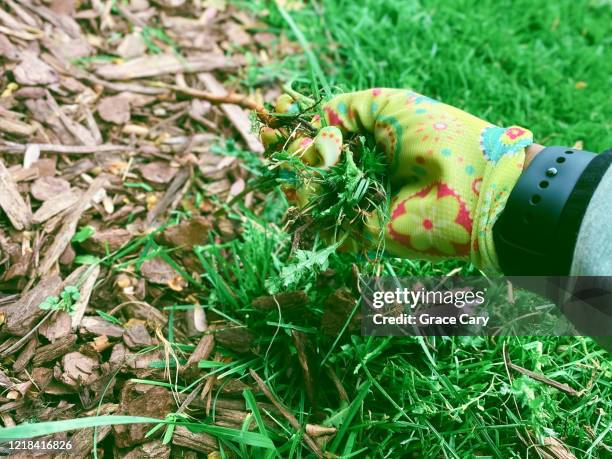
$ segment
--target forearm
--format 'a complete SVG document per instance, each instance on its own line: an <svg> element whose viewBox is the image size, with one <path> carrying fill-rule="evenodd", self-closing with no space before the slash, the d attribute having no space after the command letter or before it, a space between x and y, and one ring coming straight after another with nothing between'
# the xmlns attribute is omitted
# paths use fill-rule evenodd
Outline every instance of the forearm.
<svg viewBox="0 0 612 459"><path fill-rule="evenodd" d="M525 161L523 166L523 170L527 169L527 168L536 155L545 148L543 145L535 143L534 143L530 145L525 149Z"/></svg>

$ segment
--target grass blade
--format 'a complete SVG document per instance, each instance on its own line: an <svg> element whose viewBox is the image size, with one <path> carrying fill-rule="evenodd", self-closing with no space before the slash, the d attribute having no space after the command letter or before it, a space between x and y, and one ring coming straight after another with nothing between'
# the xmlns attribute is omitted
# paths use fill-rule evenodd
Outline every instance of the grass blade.
<svg viewBox="0 0 612 459"><path fill-rule="evenodd" d="M325 93L329 95L331 92L328 80L321 68L317 59L312 50L308 41L296 23L287 11L281 6L279 2L275 2L280 13L294 34L295 34L298 41L306 54L313 77L317 78Z"/></svg>
<svg viewBox="0 0 612 459"><path fill-rule="evenodd" d="M146 423L154 423L165 422L162 420L153 418L133 416L117 416L109 415L107 416L97 416L80 418L69 420L55 421L27 424L22 424L12 427L0 429L0 440L20 439L29 438L80 429L110 425Z"/></svg>

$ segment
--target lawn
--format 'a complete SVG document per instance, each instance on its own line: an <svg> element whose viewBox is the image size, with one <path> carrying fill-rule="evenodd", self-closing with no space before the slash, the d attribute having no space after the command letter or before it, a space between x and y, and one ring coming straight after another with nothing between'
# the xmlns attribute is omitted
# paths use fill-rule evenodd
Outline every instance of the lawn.
<svg viewBox="0 0 612 459"><path fill-rule="evenodd" d="M610 126L612 106L609 102L612 64L609 26L612 10L610 3L605 1L553 2L520 0L515 2L475 1L463 0L452 2L375 0L315 2L310 6L290 11L322 68L326 81L318 81L320 87L329 86L333 93L379 86L409 88L463 109L499 125L519 124L533 130L535 140L548 145L571 145L582 140L585 148L597 152L611 147L612 137ZM297 55L284 62L285 75L311 85L310 68L304 55ZM279 32L293 33L276 8L270 8L265 19ZM255 9L260 2L248 2L245 6Z"/></svg>
<svg viewBox="0 0 612 459"><path fill-rule="evenodd" d="M310 3L286 2L293 24L277 9L256 1L242 5L256 10L275 32L300 40L304 51L271 66L285 80L294 80L305 92L336 93L373 87L412 88L501 125L517 124L531 128L537 142L547 145L573 145L579 142L592 151L603 151L612 144L610 89L612 81L612 38L608 32L612 9L608 2L538 1L499 2L466 0L451 2L374 0L347 1L339 0ZM538 457L537 438L557 437L578 457L604 457L611 452L601 446L612 441L610 413L610 357L589 338L443 338L423 340L412 338L365 338L353 336L343 338L341 346L330 348L329 340L316 336L317 350L340 376L352 405L327 406L328 421L342 427L330 450L348 456L352 454L373 457ZM579 397L570 396L525 377L506 373L502 349L506 348L512 361L582 390ZM394 260L395 267L414 274L450 271L456 264L408 264ZM302 411L301 398L279 378L272 383L284 400L294 399L293 406ZM353 415L347 427L346 409ZM261 68L260 75L267 75L271 68ZM296 35L296 26L303 36Z"/></svg>

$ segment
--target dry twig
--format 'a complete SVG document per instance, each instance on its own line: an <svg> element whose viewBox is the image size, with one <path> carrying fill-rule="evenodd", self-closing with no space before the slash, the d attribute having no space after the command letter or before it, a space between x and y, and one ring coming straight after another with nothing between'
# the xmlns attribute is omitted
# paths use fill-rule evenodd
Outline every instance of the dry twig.
<svg viewBox="0 0 612 459"><path fill-rule="evenodd" d="M258 374L252 369L250 369L250 374L256 382L260 389L270 401L289 422L296 430L303 432L302 435L304 442L310 447L317 457L321 458L325 457L322 451L310 436L305 431L299 423L296 417L277 399Z"/></svg>
<svg viewBox="0 0 612 459"><path fill-rule="evenodd" d="M54 153L72 155L78 155L100 153L120 152L133 150L133 147L121 145L106 144L86 146L50 144L22 144L11 142L0 143L0 153L11 154L23 154L29 146L35 145L39 148L41 153Z"/></svg>
<svg viewBox="0 0 612 459"><path fill-rule="evenodd" d="M230 104L239 106L246 109L255 111L263 122L270 121L270 114L262 105L250 99L246 96L238 94L217 94L212 92L199 90L192 88L173 85L157 81L148 83L150 86L167 89L189 96L205 100L213 104Z"/></svg>

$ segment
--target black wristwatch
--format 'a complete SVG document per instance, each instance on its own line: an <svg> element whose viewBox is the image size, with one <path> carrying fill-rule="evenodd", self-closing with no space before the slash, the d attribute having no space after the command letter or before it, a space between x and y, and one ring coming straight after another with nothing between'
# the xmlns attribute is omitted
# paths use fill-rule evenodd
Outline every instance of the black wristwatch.
<svg viewBox="0 0 612 459"><path fill-rule="evenodd" d="M494 242L500 266L504 274L516 276L547 276L551 275L564 276L569 274L576 241L582 220L591 197L601 179L612 162L612 150L600 154L564 147L555 146L546 148L537 154L519 179L512 191L505 207L494 226L493 231Z"/></svg>

